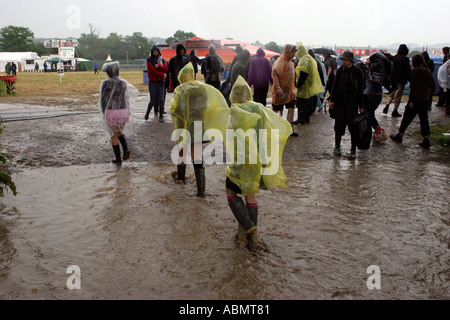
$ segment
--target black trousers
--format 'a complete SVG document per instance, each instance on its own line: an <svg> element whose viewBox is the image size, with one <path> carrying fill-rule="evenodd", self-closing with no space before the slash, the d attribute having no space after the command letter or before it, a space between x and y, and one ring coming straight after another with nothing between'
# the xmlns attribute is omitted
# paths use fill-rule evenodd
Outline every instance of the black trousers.
<svg viewBox="0 0 450 320"><path fill-rule="evenodd" d="M334 106L335 110L335 125L334 127L336 142L340 141L340 139L345 133L347 127L351 135L351 142L352 148L356 146L356 129L354 124L354 120L358 113L358 106L352 106L336 105Z"/></svg>
<svg viewBox="0 0 450 320"><path fill-rule="evenodd" d="M409 104L406 106L399 131L400 133L404 133L408 127L417 115L419 115L421 130L421 135L424 137L430 135L430 128L428 118L428 100L422 101L415 101L413 104L413 108L409 108Z"/></svg>
<svg viewBox="0 0 450 320"><path fill-rule="evenodd" d="M255 102L263 104L265 107L267 102L268 87L263 87L265 88L255 88L254 91L254 100Z"/></svg>

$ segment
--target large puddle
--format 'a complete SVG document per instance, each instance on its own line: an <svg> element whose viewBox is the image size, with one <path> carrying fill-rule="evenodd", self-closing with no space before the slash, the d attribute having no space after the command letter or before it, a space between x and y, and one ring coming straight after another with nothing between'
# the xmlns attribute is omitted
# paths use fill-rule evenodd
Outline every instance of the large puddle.
<svg viewBox="0 0 450 320"><path fill-rule="evenodd" d="M0 299L293 299L450 299L450 189L448 164L431 161L350 161L343 158L336 159L289 161L283 165L288 178L288 190L264 191L257 197L260 208L259 225L270 252L251 252L246 249L238 249L234 241L237 225L227 204L224 187L224 165L207 167L207 199L197 199L192 166L188 167L189 182L185 185L175 184L170 174L176 167L169 163L126 163L119 169L111 164L49 168L24 169L12 176L20 192L15 198L9 193L0 203ZM374 265L380 268L381 289L369 289L367 268ZM73 275L66 270L73 265L79 266L81 289L71 289L67 280Z"/></svg>

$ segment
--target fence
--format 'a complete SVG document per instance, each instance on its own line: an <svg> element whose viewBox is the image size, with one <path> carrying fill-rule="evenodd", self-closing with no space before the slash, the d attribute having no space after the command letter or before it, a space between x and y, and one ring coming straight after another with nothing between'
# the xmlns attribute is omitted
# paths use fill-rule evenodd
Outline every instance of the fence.
<svg viewBox="0 0 450 320"><path fill-rule="evenodd" d="M146 60L144 59L140 59L136 60L132 60L128 61L124 60L119 60L120 68L121 70L130 71L140 71L147 70ZM79 62L78 72L79 71L94 71L94 62L92 61L82 61L84 62ZM100 61L102 62L97 62L99 67L98 70L101 71L104 64L108 62L105 61Z"/></svg>

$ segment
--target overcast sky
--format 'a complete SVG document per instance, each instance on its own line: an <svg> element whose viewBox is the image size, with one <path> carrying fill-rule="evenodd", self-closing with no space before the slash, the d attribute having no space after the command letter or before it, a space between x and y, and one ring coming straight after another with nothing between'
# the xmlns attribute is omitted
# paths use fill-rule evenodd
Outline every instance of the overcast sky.
<svg viewBox="0 0 450 320"><path fill-rule="evenodd" d="M264 44L273 41L280 45L301 42L306 45L370 46L376 47L398 43L416 43L420 45L439 43L450 43L448 16L450 5L448 0L373 0L369 1L331 0L314 1L294 0L167 0L163 1L71 0L54 0L44 1L14 0L9 8L21 8L2 15L0 22L0 28L10 25L28 27L34 32L35 38L49 38L78 37L83 33L89 33L89 23L101 32L99 37L106 38L112 31L124 36L139 32L148 37L170 37L178 30L194 33L198 36L208 38L231 38L250 43L258 41Z"/></svg>

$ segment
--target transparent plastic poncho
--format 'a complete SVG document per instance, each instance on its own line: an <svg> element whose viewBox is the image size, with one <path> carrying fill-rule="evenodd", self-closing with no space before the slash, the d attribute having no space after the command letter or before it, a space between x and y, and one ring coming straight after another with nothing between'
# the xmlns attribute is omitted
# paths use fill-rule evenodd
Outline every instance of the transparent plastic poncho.
<svg viewBox="0 0 450 320"><path fill-rule="evenodd" d="M320 77L318 70L317 63L313 57L309 55L305 47L300 43L297 48L296 56L299 58L299 62L295 71L297 82L300 77L300 72L308 73L308 77L302 87L297 90L297 97L299 98L308 99L325 91L324 90Z"/></svg>
<svg viewBox="0 0 450 320"><path fill-rule="evenodd" d="M438 78L439 85L446 91L450 88L450 60L446 61L438 70L437 78Z"/></svg>
<svg viewBox="0 0 450 320"><path fill-rule="evenodd" d="M120 78L120 67L118 62L111 62L113 63L108 63L103 66L103 72L106 78L101 84L99 98L99 108L102 114L106 130L110 136L113 136L115 132L123 132L124 129L133 123L133 111L136 99L139 97L139 91L125 80Z"/></svg>
<svg viewBox="0 0 450 320"><path fill-rule="evenodd" d="M227 126L226 149L231 161L225 170L228 178L240 188L243 196L259 193L259 189L272 190L278 187L287 189L286 183L287 179L282 167L282 157L284 148L289 137L293 133L291 124L276 113L260 104L252 101L252 91L245 79L239 76L230 94L231 105L229 122ZM239 144L243 142L245 147Z"/></svg>
<svg viewBox="0 0 450 320"><path fill-rule="evenodd" d="M178 78L180 84L175 90L170 103L170 110L172 119L174 123L174 130L179 130L179 147L182 148L188 144L207 142L211 141L212 136L207 133L208 130L214 134L214 140L217 141L224 138L227 123L230 111L227 103L221 92L212 86L195 81L194 74L194 69L192 63L188 63L179 73ZM195 122L202 122L202 130L201 134L194 132Z"/></svg>

